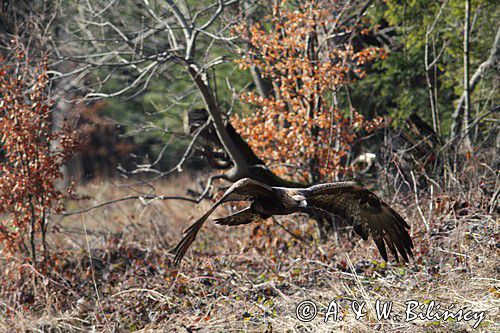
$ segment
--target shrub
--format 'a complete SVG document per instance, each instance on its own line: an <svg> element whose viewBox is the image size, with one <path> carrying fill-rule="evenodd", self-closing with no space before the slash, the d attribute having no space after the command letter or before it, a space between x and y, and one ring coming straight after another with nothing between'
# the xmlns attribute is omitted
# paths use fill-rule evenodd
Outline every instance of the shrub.
<svg viewBox="0 0 500 333"><path fill-rule="evenodd" d="M62 210L62 200L64 193L56 187L56 181L62 178L61 168L75 147L74 140L67 129L55 132L52 127L53 103L49 96L49 79L47 75L47 58L38 61L29 58L27 52L19 45L14 42L13 55L8 61L4 59L0 68L0 146L3 150L3 157L0 163L0 216L2 220L0 227L0 239L3 253L9 258L15 257L31 261L34 266L37 260L37 253L42 247L46 254L46 238L48 215L51 211L58 212Z"/></svg>

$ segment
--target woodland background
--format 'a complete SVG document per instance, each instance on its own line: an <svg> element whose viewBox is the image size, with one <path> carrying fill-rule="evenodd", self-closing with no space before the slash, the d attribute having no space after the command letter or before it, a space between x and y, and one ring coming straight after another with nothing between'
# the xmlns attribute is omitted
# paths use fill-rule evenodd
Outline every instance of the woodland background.
<svg viewBox="0 0 500 333"><path fill-rule="evenodd" d="M499 123L500 11L496 1L463 0L425 1L410 0L360 1L147 0L3 1L0 10L0 220L0 331L84 331L291 331L306 332L329 331L472 331L472 323L449 321L376 321L373 309L359 322L348 312L342 322L299 322L295 316L295 306L304 299L317 300L323 312L333 298L346 305L351 300L394 300L396 311L404 312L404 301L414 299L488 312L478 331L492 332L499 329L499 211ZM416 248L412 263L382 262L374 245L356 238L350 230L329 221L300 216L273 218L263 223L229 230L210 225L196 241L180 269L173 269L171 251L181 237L181 232L233 182L247 176L274 186L306 186L314 183L354 179L376 192L400 212L409 223ZM221 215L239 207L220 208Z"/></svg>

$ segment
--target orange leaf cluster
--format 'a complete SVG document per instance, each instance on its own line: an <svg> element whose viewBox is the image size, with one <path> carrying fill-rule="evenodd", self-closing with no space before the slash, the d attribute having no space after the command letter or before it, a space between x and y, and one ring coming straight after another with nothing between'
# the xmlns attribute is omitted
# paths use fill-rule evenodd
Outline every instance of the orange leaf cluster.
<svg viewBox="0 0 500 333"><path fill-rule="evenodd" d="M274 96L265 98L251 92L240 95L241 100L252 106L252 112L242 116L234 116L233 123L259 157L263 158L276 173L301 181L331 180L348 171L345 166L346 156L361 132L370 131L381 124L381 118L370 121L351 109L348 116L336 106L336 93L340 87L364 76L363 66L385 55L384 49L370 47L357 51L347 43L332 45L333 36L350 33L354 29L361 29L353 22L351 27L339 23L333 13L338 13L330 2L318 4L310 2L296 9L285 6L284 2L275 7L273 15L265 25L258 23L248 27L244 25L239 26L236 31L247 38L250 51L237 61L241 69L256 68L272 82Z"/></svg>
<svg viewBox="0 0 500 333"><path fill-rule="evenodd" d="M52 132L52 103L48 96L48 78L46 72L46 60L34 65L23 50L18 47L16 55L9 64L5 62L0 66L0 216L2 220L0 227L0 240L3 244L4 255L19 251L24 254L32 252L28 248L28 238L35 233L45 232L47 212L51 209L60 212L63 193L55 188L55 182L62 177L60 169L74 148L74 141L71 134L66 131ZM54 145L57 140L58 146Z"/></svg>

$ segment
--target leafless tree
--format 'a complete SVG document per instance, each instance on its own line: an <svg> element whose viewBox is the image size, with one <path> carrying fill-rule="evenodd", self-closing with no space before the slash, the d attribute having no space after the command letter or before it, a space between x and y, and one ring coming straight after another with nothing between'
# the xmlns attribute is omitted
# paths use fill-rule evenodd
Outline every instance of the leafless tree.
<svg viewBox="0 0 500 333"><path fill-rule="evenodd" d="M232 167L222 175L215 176L233 181L252 174L251 166L226 129L226 115L217 98L215 81L211 74L216 67L229 59L215 55L214 49L224 47L237 48L228 29L236 22L239 14L239 2L235 0L203 1L196 8L184 1L104 1L97 0L61 6L61 10L76 12L73 23L65 26L65 39L54 38L58 59L75 64L70 71L52 73L59 79L71 77L70 85L83 91L85 100L121 96L134 96L144 91L156 75L169 80L175 80L175 72L181 70L190 77L193 85L185 95L172 97L173 103L180 103L182 98L194 96L193 101L201 97L220 144L230 160ZM127 78L133 77L132 81L122 85L116 91L107 91L103 90L107 82L120 76L120 72L126 72ZM141 165L139 171L154 172L153 165ZM104 78L94 74L101 69L106 69ZM186 158L186 154L176 168L179 169ZM131 18L140 18L140 22L131 22ZM193 145L189 144L186 153L190 151ZM249 1L246 5L247 10L252 6ZM123 4L134 8L122 8ZM267 176L273 176L266 168ZM194 135L193 140L197 139L200 135Z"/></svg>
<svg viewBox="0 0 500 333"><path fill-rule="evenodd" d="M436 47L434 38L432 36L438 22L448 2L449 1L445 0L441 6L432 24L430 24L427 28L425 39L425 47L424 56L426 79L427 84L432 117L434 133L435 131L440 136L440 124L438 108L438 103L436 90L437 80L437 65L441 56L447 45L447 42L445 42L437 55L435 51ZM430 38L432 38L433 60L429 63L429 57L430 49L429 51ZM432 69L434 75L432 82L430 74Z"/></svg>
<svg viewBox="0 0 500 333"><path fill-rule="evenodd" d="M464 73L464 91L462 94L452 115L453 122L451 128L451 141L455 142L456 140L465 138L471 129L471 125L478 122L475 122L468 124L467 118L470 114L470 110L466 111L470 108L470 95L474 90L484 75L491 70L498 72L500 61L500 27L498 27L496 35L489 56L485 61L480 64L474 73L469 79L468 75ZM469 66L467 63L468 59L465 50L468 46L464 36L464 71L467 72Z"/></svg>
<svg viewBox="0 0 500 333"><path fill-rule="evenodd" d="M218 142L231 165L224 173L213 177L235 181L244 177L250 177L271 185L289 185L289 182L273 174L257 157L227 122L227 111L221 106L214 77L218 66L231 60L216 50L244 50L245 45L238 42L230 32L232 26L245 20L250 24L253 11L266 4L261 1L215 0L205 1L195 4L182 0L153 1L149 0L89 0L85 2L60 2L60 12L74 12L74 19L62 26L58 36L54 36L53 42L58 62L73 63L72 68L51 72L57 80L70 78L66 85L81 92L86 100L121 96L130 98L144 92L157 77L166 80L178 80L180 76L189 77L192 85L185 93L171 96L172 104L182 104L192 109L201 98L209 117L210 127L214 129ZM150 172L163 176L179 170L193 149L195 141L204 135L195 131L182 158L174 168L166 172L156 169L156 163L141 165L133 173ZM347 1L339 16L346 20L361 19L373 1ZM251 72L257 91L263 95L271 94L269 85L254 68ZM111 80L119 80L119 88L109 91ZM165 130L148 124L138 130ZM332 36L346 40L348 36Z"/></svg>
<svg viewBox="0 0 500 333"><path fill-rule="evenodd" d="M463 118L464 126L466 129L468 126L471 112L470 99L469 70L470 64L469 46L470 26L470 0L465 0L465 6L464 29L463 49L463 53L464 61L463 59L464 73L463 81L464 87L464 114ZM465 132L465 144L469 150L472 148L469 134Z"/></svg>
<svg viewBox="0 0 500 333"><path fill-rule="evenodd" d="M183 1L104 1L96 0L83 3L73 3L61 6L62 11L74 10L75 19L65 26L65 38L55 36L54 42L60 62L69 61L74 64L70 71L52 73L59 79L69 77L73 80L69 84L83 92L85 100L121 96L134 96L144 91L156 75L169 80L175 79L174 72L181 69L190 77L198 94L202 99L213 123L219 140L235 166L227 174L227 178L233 180L239 178L247 172L248 167L245 160L226 131L224 113L220 108L210 75L213 68L228 60L223 57L214 56L212 50L225 44L231 44L233 39L229 34L229 28L234 20L222 21L221 17L230 9L236 15L238 7L237 0L203 1L195 9ZM102 88L112 79L121 76L126 79L133 77L132 81L122 85L115 91L106 91ZM94 74L101 69L105 69L103 78ZM175 96L173 102L182 102ZM144 171L149 168L142 166Z"/></svg>

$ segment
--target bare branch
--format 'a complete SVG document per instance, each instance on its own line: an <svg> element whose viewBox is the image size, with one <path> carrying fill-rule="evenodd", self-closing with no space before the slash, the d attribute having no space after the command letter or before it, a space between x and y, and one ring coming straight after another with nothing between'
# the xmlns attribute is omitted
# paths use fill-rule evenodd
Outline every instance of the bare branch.
<svg viewBox="0 0 500 333"><path fill-rule="evenodd" d="M58 215L67 216L76 215L88 212L92 210L100 208L109 205L125 201L132 200L140 200L144 205L148 205L154 201L173 200L177 200L198 203L202 200L185 197L180 196L144 195L132 195L112 200L95 205L84 209L70 212L66 212ZM151 200L148 202L144 201L146 200Z"/></svg>
<svg viewBox="0 0 500 333"><path fill-rule="evenodd" d="M496 34L491 50L490 55L487 60L480 64L470 79L469 84L469 91L472 92L475 88L478 83L485 74L488 71L492 68L498 67L498 65L500 58L500 27L499 27ZM454 112L452 116L453 120L450 136L453 142L454 141L461 136L463 120L463 108L464 102L466 97L464 92L461 96L458 102Z"/></svg>

